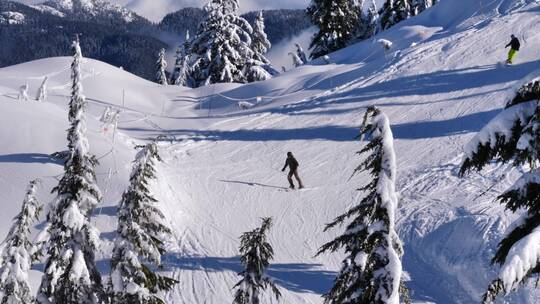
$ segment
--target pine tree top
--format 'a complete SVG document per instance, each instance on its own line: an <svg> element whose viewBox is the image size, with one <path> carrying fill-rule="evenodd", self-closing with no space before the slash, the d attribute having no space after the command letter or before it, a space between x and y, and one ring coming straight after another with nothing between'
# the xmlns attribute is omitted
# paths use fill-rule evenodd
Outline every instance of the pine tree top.
<svg viewBox="0 0 540 304"><path fill-rule="evenodd" d="M318 27L319 31L314 36L310 45L312 52L310 56L313 60L345 47L350 41L358 22L358 10L354 9L352 0L313 0L307 9L307 13L314 25Z"/></svg>
<svg viewBox="0 0 540 304"><path fill-rule="evenodd" d="M261 227L255 229L242 235L240 239L241 244L240 248L241 258L241 262L247 267L252 267L258 271L258 273L262 273L269 264L269 262L273 257L274 252L271 246L267 241L267 234L272 225L272 218L263 218Z"/></svg>
<svg viewBox="0 0 540 304"><path fill-rule="evenodd" d="M281 294L272 279L266 275L266 270L269 266L270 260L273 259L274 252L272 247L267 240L267 234L272 226L272 218L263 218L261 227L245 233L240 238L241 243L240 246L241 262L244 267L243 271L238 274L243 278L233 287L237 289L233 303L238 304L248 304L259 303L259 290L266 290L269 286L276 298L279 299Z"/></svg>
<svg viewBox="0 0 540 304"><path fill-rule="evenodd" d="M224 83L228 82L245 83L247 79L245 72L245 67L249 60L253 58L253 51L251 47L252 40L251 35L253 30L250 24L243 18L237 15L238 3L234 0L210 0L205 7L208 13L206 18L200 25L197 35L192 41L190 55L193 61L190 71L190 75L194 82L194 86L202 86L217 83Z"/></svg>
<svg viewBox="0 0 540 304"><path fill-rule="evenodd" d="M211 0L205 5L205 10L210 13L219 13L225 15L232 14L237 15L239 10L239 4L238 0Z"/></svg>
<svg viewBox="0 0 540 304"><path fill-rule="evenodd" d="M29 233L29 228L33 222L36 222L39 218L40 213L43 209L43 205L38 201L36 195L38 180L32 180L29 184L23 201L22 208L21 212L15 217L13 226L8 235L14 235L12 246L17 246L24 245L18 237L22 234Z"/></svg>
<svg viewBox="0 0 540 304"><path fill-rule="evenodd" d="M36 191L38 180L34 180L29 183L23 202L20 213L15 218L12 226L6 238L2 243L3 247L2 256L4 259L0 258L0 261L4 261L11 248L16 247L20 247L30 251L33 245L30 239L30 226L39 219L39 216L43 208L42 204L36 199Z"/></svg>

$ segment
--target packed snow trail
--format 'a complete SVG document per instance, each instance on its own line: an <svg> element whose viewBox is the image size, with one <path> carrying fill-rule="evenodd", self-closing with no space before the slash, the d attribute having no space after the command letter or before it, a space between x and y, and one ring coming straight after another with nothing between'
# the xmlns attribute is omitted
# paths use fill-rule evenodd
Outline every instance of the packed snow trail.
<svg viewBox="0 0 540 304"><path fill-rule="evenodd" d="M411 278L409 285L416 302L453 303L475 303L496 273L489 263L497 242L515 216L507 213L494 200L497 194L512 184L517 174L500 165L462 179L457 175L463 147L471 137L497 113L507 100L508 90L528 74L540 68L537 51L540 40L538 30L540 4L536 1L477 1L457 7L453 1L446 0L424 13L379 36L393 42L393 51L385 55L379 44L365 41L331 55L333 64L327 65L318 62L298 68L269 81L245 85L223 84L194 90L154 85L111 66L91 60L85 62L83 86L89 102L89 134L92 153L102 157L97 173L105 199L94 218L102 233L101 271L106 274L116 226L116 205L127 182L136 143L161 136L160 146L165 162L159 166L159 181L152 186L175 233L165 260L167 270L180 279L180 284L167 297L169 303L219 303L232 301L232 288L241 269L238 258L238 236L259 225L261 217L273 216L275 223L269 238L277 254L269 273L277 282L284 296L281 303L322 303L321 295L329 289L341 262L341 255L313 257L319 247L340 231L322 232L324 225L353 204L360 194L354 191L366 181L364 175L348 180L359 161L354 153L362 147L356 138L365 107L376 105L389 116L394 134L398 165L397 189L400 193L398 229L405 246L404 266ZM66 110L69 74L61 69L70 63L70 58L53 58L0 69L0 137L6 144L0 146L0 188L3 194L0 203L9 206L1 217L0 231L5 235L12 217L16 214L28 180L39 177L43 180L39 195L43 202L51 201L49 193L63 167L47 154L65 149ZM299 173L308 188L304 191L284 191L288 183L281 170L288 150L292 151L300 162ZM48 74L51 91L45 103L17 102L12 98L21 84L30 83L30 97ZM114 145L110 132L104 133L98 120L107 105L121 109L119 128ZM497 64L506 58L505 46L512 32L526 39L513 67L501 67ZM510 303L538 303L538 294L530 288L506 298ZM245 112L237 108L238 101L256 102L258 96L261 102ZM32 273L33 286L38 285L41 264ZM273 298L267 297L265 303L277 303Z"/></svg>

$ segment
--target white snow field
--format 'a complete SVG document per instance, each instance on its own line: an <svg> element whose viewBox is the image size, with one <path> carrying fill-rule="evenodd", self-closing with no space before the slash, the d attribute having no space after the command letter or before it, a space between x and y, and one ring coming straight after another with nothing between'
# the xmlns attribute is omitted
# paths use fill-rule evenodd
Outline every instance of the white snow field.
<svg viewBox="0 0 540 304"><path fill-rule="evenodd" d="M443 0L432 9L374 38L330 55L331 65L316 61L265 82L243 85L215 85L198 89L159 86L104 63L88 59L84 63L84 91L88 101L90 150L101 159L96 174L105 199L93 218L103 235L98 264L106 276L116 223L115 208L128 181L130 166L135 154L134 145L160 136L160 149L165 162L159 166L158 179L152 188L176 235L169 243L170 253L164 258L165 269L181 281L166 297L167 303L230 303L241 266L238 257L239 235L259 225L261 217L271 216L276 221L269 238L275 250L275 258L269 272L284 294L279 303L323 303L321 295L329 289L342 258L339 254L314 257L318 247L342 231L322 232L325 224L354 204L360 194L355 190L367 181L367 176L350 177L359 160L354 153L363 146L356 138L365 108L375 104L391 118L398 163L399 210L397 228L405 246L404 267L410 277L409 285L415 303L476 303L498 269L489 263L496 245L516 215L507 212L493 199L519 176L506 166L494 166L460 179L457 174L465 145L503 106L521 80L540 68L540 1L482 0L461 1ZM47 59L0 69L0 239L4 237L20 207L28 180L41 178L39 197L46 205L52 198L50 192L62 171L62 164L47 155L66 149L67 111L70 57ZM293 151L300 163L300 174L308 189L288 192L285 173L281 172L287 151ZM17 101L19 86L29 83L32 98L46 75L50 95L45 102ZM501 303L540 303L540 296L531 285L502 299ZM514 66L501 64L506 58L505 46L513 32L523 41ZM99 118L107 106L121 110L118 129L102 127ZM36 265L31 275L34 290L38 286L43 265ZM385 52L376 40L385 38L393 43L391 50ZM251 109L240 110L238 102L255 104ZM278 303L268 295L262 303Z"/></svg>

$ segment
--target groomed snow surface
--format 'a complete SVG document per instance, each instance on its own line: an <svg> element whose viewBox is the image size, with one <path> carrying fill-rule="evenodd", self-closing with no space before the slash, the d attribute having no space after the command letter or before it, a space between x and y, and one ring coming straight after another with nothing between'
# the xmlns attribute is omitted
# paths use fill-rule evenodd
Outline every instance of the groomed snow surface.
<svg viewBox="0 0 540 304"><path fill-rule="evenodd" d="M168 303L230 303L241 266L238 257L239 235L258 226L262 217L274 217L275 224L268 236L276 255L269 272L284 294L280 303L322 303L321 294L328 292L343 257L338 254L313 257L319 247L341 231L323 232L324 225L353 205L360 194L355 189L367 182L362 175L348 180L359 161L354 153L362 147L356 137L366 107L376 104L390 119L395 140L399 202L396 225L405 249L403 263L415 303L476 303L499 269L489 264L497 244L507 228L518 216L506 212L493 198L513 184L519 175L507 166L493 166L464 178L457 177L465 145L508 102L508 94L524 77L540 68L539 47L540 2L531 0L469 1L465 3L443 0L432 9L374 38L330 55L332 64L316 61L266 81L247 85L221 84L193 90L151 83L104 63L86 59L83 64L83 87L89 104L88 131L91 152L101 160L96 172L104 200L91 219L101 231L100 270L106 276L116 228L116 206L128 180L136 144L160 136L159 147L165 162L158 166L158 180L151 186L176 236L168 242L169 254L164 257L165 270L180 280L174 291L165 296ZM20 208L29 179L40 178L39 199L46 204L52 200L50 192L62 172L62 163L47 155L66 149L67 110L70 58L52 58L0 69L0 205L0 233L3 239ZM281 171L287 151L292 151L300 162L300 174L308 188L301 191L286 191L286 176ZM540 303L540 295L529 285L503 299L499 303ZM43 102L18 101L19 86L28 84L31 99L47 75L48 98ZM504 46L512 33L522 40L522 48L513 67L500 64L507 58ZM117 130L98 121L107 107L121 110ZM39 283L43 264L35 265L30 275L34 291ZM392 41L392 49L384 51L377 39ZM278 303L270 296L263 298L264 303ZM239 102L251 103L252 107L239 108Z"/></svg>

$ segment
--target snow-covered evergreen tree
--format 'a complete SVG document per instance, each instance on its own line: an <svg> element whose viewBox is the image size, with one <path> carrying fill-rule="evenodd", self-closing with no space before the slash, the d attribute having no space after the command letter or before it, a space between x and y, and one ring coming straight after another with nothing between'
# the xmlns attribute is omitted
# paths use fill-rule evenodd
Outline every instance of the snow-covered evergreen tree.
<svg viewBox="0 0 540 304"><path fill-rule="evenodd" d="M15 218L15 220L5 240L2 244L2 249L0 259L0 290L2 295L0 303L5 304L9 304L22 303L27 304L34 303L34 299L31 293L28 281L28 272L32 264L32 259L33 245L30 239L30 228L32 224L38 220L42 207L36 197L37 180L30 182L29 186L24 199L21 212Z"/></svg>
<svg viewBox="0 0 540 304"><path fill-rule="evenodd" d="M103 293L100 274L97 269L95 262L95 256L99 243L99 233L89 220L92 212L101 199L101 195L96 183L94 169L97 164L96 158L89 153L89 145L86 136L86 105L85 98L82 94L81 73L82 54L78 40L72 46L74 56L71 68L72 90L69 106L69 121L71 125L68 131L68 145L69 155L64 165L64 174L59 183L53 190L57 195L52 208L54 212L49 219L49 243L44 274L38 292L37 300L39 304L61 303L100 304Z"/></svg>
<svg viewBox="0 0 540 304"><path fill-rule="evenodd" d="M362 39L367 39L374 36L378 33L380 32L380 17L378 11L377 5L374 0L372 0L372 2L368 10L365 21L365 32L363 33L363 37L359 37Z"/></svg>
<svg viewBox="0 0 540 304"><path fill-rule="evenodd" d="M170 290L177 281L167 277L158 275L152 270L160 266L162 255L166 252L162 238L171 234L171 230L164 224L164 215L156 205L157 201L152 195L149 188L149 182L155 178L155 163L161 160L155 143L149 143L140 150L136 157L130 179L130 184L127 190L123 193L118 212L118 222L117 233L111 261L111 272L110 283L112 303L130 303L134 304L153 303L166 303L158 297L156 293Z"/></svg>
<svg viewBox="0 0 540 304"><path fill-rule="evenodd" d="M167 85L168 83L166 74L167 62L165 56L165 49L161 49L158 55L158 59L156 63L156 82L162 85Z"/></svg>
<svg viewBox="0 0 540 304"><path fill-rule="evenodd" d="M176 85L176 80L178 77L181 65L181 61L183 60L182 46L178 46L174 57L175 61L175 63L173 71L171 75L170 83Z"/></svg>
<svg viewBox="0 0 540 304"><path fill-rule="evenodd" d="M426 9L431 7L437 4L439 0L423 0L424 4L423 5Z"/></svg>
<svg viewBox="0 0 540 304"><path fill-rule="evenodd" d="M248 82L261 81L267 80L280 73L272 67L269 60L265 56L271 46L271 44L264 30L265 30L263 13L259 12L253 26L253 30L251 48L253 52L253 58L247 61L245 71L246 79Z"/></svg>
<svg viewBox="0 0 540 304"><path fill-rule="evenodd" d="M29 99L28 94L29 86L28 84L24 84L19 87L19 91L18 100L21 101L28 101Z"/></svg>
<svg viewBox="0 0 540 304"><path fill-rule="evenodd" d="M46 100L47 96L47 85L48 77L46 76L43 81L41 85L38 90L36 98L37 101L42 102Z"/></svg>
<svg viewBox="0 0 540 304"><path fill-rule="evenodd" d="M540 77L527 83L517 91L516 95L506 106L504 110L482 129L466 147L466 154L461 169L461 175L465 174L470 170L480 170L491 162L507 163L512 162L514 166L522 168L530 168L512 186L498 197L499 201L509 210L513 212L526 210L520 220L516 222L500 243L491 262L501 265L498 277L492 282L483 298L483 303L492 303L497 296L502 293L506 294L516 289L529 278L537 277L540 272L540 246L540 187Z"/></svg>
<svg viewBox="0 0 540 304"><path fill-rule="evenodd" d="M229 82L244 83L247 81L244 71L247 62L253 58L253 52L251 49L252 42L251 37L253 30L250 24L243 18L238 16L238 0L210 0L205 7L207 14L207 18L201 23L197 34L192 43L191 53L193 64L190 71L190 75L193 80L196 87L217 83L225 83Z"/></svg>
<svg viewBox="0 0 540 304"><path fill-rule="evenodd" d="M242 278L235 286L236 290L233 304L260 304L260 293L270 287L277 300L281 295L277 287L271 278L266 275L266 271L274 254L272 246L267 242L267 234L272 225L272 218L263 218L261 227L245 233L240 238L241 243L240 246L241 262L245 269L239 274Z"/></svg>
<svg viewBox="0 0 540 304"><path fill-rule="evenodd" d="M413 15L416 15L427 9L431 7L437 3L437 0L412 0L411 10Z"/></svg>
<svg viewBox="0 0 540 304"><path fill-rule="evenodd" d="M358 19L356 23L356 27L353 35L352 40L361 40L366 39L365 36L366 32L368 28L368 17L364 10L365 0L350 0L354 3L352 4L353 8L356 12Z"/></svg>
<svg viewBox="0 0 540 304"><path fill-rule="evenodd" d="M188 87L192 87L192 82L189 75L190 71L190 62L191 58L189 52L191 48L190 34L188 29L186 33L185 40L182 46L178 48L176 55L175 69L172 75L171 83L175 85L183 86Z"/></svg>
<svg viewBox="0 0 540 304"><path fill-rule="evenodd" d="M296 52L291 52L287 53L291 56L293 62L293 66L296 67L298 67L304 64L304 63L300 58Z"/></svg>
<svg viewBox="0 0 540 304"><path fill-rule="evenodd" d="M382 9L380 11L380 25L382 30L385 30L404 20L408 19L411 15L412 12L410 2L412 0L386 0L383 5Z"/></svg>
<svg viewBox="0 0 540 304"><path fill-rule="evenodd" d="M410 0L410 6L411 16L415 16L419 14L423 9L422 8L424 0Z"/></svg>
<svg viewBox="0 0 540 304"><path fill-rule="evenodd" d="M247 82L265 81L271 79L273 75L270 71L275 71L274 76L279 73L272 68L269 64L265 64L261 62L254 59L250 59L246 64L246 77Z"/></svg>
<svg viewBox="0 0 540 304"><path fill-rule="evenodd" d="M268 59L264 56L268 51L271 47L271 44L265 32L264 18L261 10L258 14L253 27L253 31L251 47L253 51L253 59L268 64L270 63Z"/></svg>
<svg viewBox="0 0 540 304"><path fill-rule="evenodd" d="M352 1L348 0L312 0L312 4L308 7L307 12L313 24L318 27L319 31L314 36L310 45L312 52L310 56L313 59L318 58L327 54L338 50L347 46L354 34L357 27L358 19L357 11L354 7Z"/></svg>
<svg viewBox="0 0 540 304"><path fill-rule="evenodd" d="M361 136L365 136L370 140L358 154L366 156L363 162L355 169L354 173L367 172L371 175L370 183L360 188L366 194L355 206L326 226L325 231L345 223L347 219L351 219L342 235L321 247L318 254L330 251L335 252L343 248L346 255L339 273L331 290L323 296L328 304L378 303L393 304L399 304L402 272L401 257L403 253L401 242L395 230L395 220L398 204L398 197L395 190L396 168L396 160L393 144L393 137L388 118L376 108L372 107L366 111L361 130Z"/></svg>
<svg viewBox="0 0 540 304"><path fill-rule="evenodd" d="M295 43L296 51L297 54L300 59L304 64L308 62L307 56L306 55L302 47L297 43Z"/></svg>

